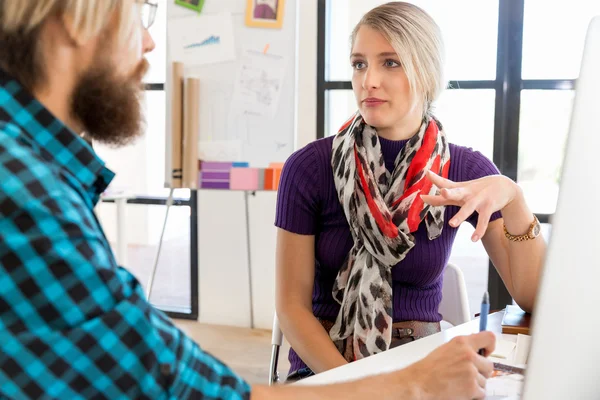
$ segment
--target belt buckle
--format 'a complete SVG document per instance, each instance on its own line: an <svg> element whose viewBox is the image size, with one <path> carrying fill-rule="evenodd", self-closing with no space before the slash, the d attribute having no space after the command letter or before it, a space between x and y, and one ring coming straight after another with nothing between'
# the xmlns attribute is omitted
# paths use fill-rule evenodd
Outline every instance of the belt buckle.
<svg viewBox="0 0 600 400"><path fill-rule="evenodd" d="M399 339L401 339L409 337L413 339L414 340L415 339L413 335L414 334L414 330L411 328L396 328L396 334Z"/></svg>

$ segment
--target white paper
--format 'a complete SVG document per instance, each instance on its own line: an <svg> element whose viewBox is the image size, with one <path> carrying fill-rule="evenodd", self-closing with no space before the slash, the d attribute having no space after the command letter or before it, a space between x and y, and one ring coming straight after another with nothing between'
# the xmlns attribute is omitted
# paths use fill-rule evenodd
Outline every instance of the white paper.
<svg viewBox="0 0 600 400"><path fill-rule="evenodd" d="M212 15L194 15L173 20L169 22L168 37L170 59L174 62L182 62L186 67L218 63L235 60L235 53L234 34L232 18L230 12Z"/></svg>
<svg viewBox="0 0 600 400"><path fill-rule="evenodd" d="M527 360L528 358L531 340L531 336L528 335L518 334L517 338L515 354L514 358L514 362L520 364L527 364Z"/></svg>
<svg viewBox="0 0 600 400"><path fill-rule="evenodd" d="M489 356L504 359L512 359L512 354L514 349L516 345L515 342L513 342L501 339L496 339L496 346L494 352Z"/></svg>
<svg viewBox="0 0 600 400"><path fill-rule="evenodd" d="M486 383L486 395L485 399L492 400L517 400L521 398L524 381L524 376L519 374L511 374L513 375L499 376L488 379Z"/></svg>
<svg viewBox="0 0 600 400"><path fill-rule="evenodd" d="M267 55L257 51L246 51L236 78L234 92L232 100L232 111L234 115L239 116L241 115L273 118L277 111L285 73L285 60L283 57L267 53Z"/></svg>
<svg viewBox="0 0 600 400"><path fill-rule="evenodd" d="M207 161L216 161L237 162L242 161L242 140L212 140L210 141L199 141L198 156L200 160Z"/></svg>

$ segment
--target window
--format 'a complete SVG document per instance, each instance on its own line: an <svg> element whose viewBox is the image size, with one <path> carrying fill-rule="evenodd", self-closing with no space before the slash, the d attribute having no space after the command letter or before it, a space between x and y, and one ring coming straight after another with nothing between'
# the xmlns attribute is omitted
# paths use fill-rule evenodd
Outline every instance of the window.
<svg viewBox="0 0 600 400"><path fill-rule="evenodd" d="M523 90L521 94L521 113L519 133L518 182L523 189L529 205L534 212L544 214L554 214L558 197L560 178L565 147L574 97L574 90Z"/></svg>
<svg viewBox="0 0 600 400"><path fill-rule="evenodd" d="M495 89L455 89L444 91L435 105L434 112L443 125L449 141L455 144L470 147L481 152L491 160L493 155L494 112L495 98Z"/></svg>
<svg viewBox="0 0 600 400"><path fill-rule="evenodd" d="M191 279L190 262L190 208L186 206L179 206L170 208L169 216L153 283L153 288L150 301L153 305L161 309L182 313L191 313L191 298L190 283ZM130 245L128 251L129 270L136 276L146 292L152 268L157 252L159 240L166 210L165 206L149 205L130 205L129 208L139 208L148 218L148 243L144 245Z"/></svg>
<svg viewBox="0 0 600 400"><path fill-rule="evenodd" d="M600 15L600 2L584 0L570 0L567 5L560 7L550 6L546 0L526 0L524 5L523 42L523 54L522 75L524 79L574 79L578 77L581 60L587 28L593 16Z"/></svg>
<svg viewBox="0 0 600 400"><path fill-rule="evenodd" d="M594 15L600 14L600 3L581 0L571 1L568 7L550 7L544 0L524 0L522 73L523 81L521 95L518 156L518 182L523 189L531 209L539 214L552 214L555 210L559 191L560 175L574 96L574 81L578 76L587 28Z"/></svg>

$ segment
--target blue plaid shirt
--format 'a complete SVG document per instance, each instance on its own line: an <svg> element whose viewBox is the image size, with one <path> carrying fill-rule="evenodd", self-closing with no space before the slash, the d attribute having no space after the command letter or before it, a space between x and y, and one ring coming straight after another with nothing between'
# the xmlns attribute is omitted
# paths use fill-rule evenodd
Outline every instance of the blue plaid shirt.
<svg viewBox="0 0 600 400"><path fill-rule="evenodd" d="M13 399L40 398L76 399L80 398L109 399L249 399L250 387L176 328L164 314L149 305L139 284L131 274L118 266L103 231L92 210L113 176L87 143L67 128L6 73L0 71L0 397Z"/></svg>

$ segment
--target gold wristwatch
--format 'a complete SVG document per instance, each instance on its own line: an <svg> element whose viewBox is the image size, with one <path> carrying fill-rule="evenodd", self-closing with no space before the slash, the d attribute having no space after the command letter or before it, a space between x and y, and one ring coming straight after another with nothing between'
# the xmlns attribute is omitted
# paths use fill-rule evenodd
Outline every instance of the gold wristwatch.
<svg viewBox="0 0 600 400"><path fill-rule="evenodd" d="M504 225L504 234L508 240L516 242L520 242L535 239L540 235L541 231L541 225L537 217L534 215L534 220L531 224L529 228L528 232L522 235L514 235L510 234L507 230L506 225Z"/></svg>

